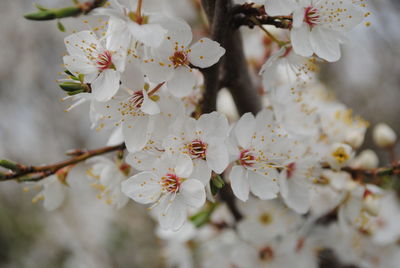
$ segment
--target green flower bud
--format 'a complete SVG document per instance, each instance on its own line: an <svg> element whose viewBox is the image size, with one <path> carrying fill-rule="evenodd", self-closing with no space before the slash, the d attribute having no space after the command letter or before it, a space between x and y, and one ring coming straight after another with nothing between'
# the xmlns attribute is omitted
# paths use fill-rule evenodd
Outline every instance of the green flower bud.
<svg viewBox="0 0 400 268"><path fill-rule="evenodd" d="M81 83L73 82L64 82L60 84L59 83L60 88L64 90L65 91L69 92L73 92L81 90L83 91L85 89L83 85Z"/></svg>
<svg viewBox="0 0 400 268"><path fill-rule="evenodd" d="M31 13L24 15L25 18L31 20L36 20L40 21L45 20L52 20L57 17L56 16L54 12L49 10L44 10L32 13Z"/></svg>
<svg viewBox="0 0 400 268"><path fill-rule="evenodd" d="M82 12L81 8L76 6L71 6L73 7L68 7L55 10L54 13L56 18L60 18L71 17L76 16L82 13Z"/></svg>
<svg viewBox="0 0 400 268"><path fill-rule="evenodd" d="M0 160L0 166L5 168L8 169L15 171L19 170L20 168L18 164L12 161L3 159L4 160Z"/></svg>

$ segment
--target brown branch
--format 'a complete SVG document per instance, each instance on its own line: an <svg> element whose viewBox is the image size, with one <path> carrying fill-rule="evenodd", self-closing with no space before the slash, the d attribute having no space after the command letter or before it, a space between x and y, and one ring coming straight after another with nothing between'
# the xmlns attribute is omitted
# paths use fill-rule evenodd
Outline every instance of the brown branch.
<svg viewBox="0 0 400 268"><path fill-rule="evenodd" d="M253 22L252 18L254 18L261 24L268 25L272 25L278 28L286 29L291 27L292 23L292 16L269 16L265 11L264 6L257 7L252 3L246 3L241 5L236 5L232 8L233 14L233 19L235 27L246 26L252 28L257 25Z"/></svg>
<svg viewBox="0 0 400 268"><path fill-rule="evenodd" d="M224 57L215 65L202 71L205 78L205 91L202 106L202 113L213 112L216 108L216 99L218 91L222 85L228 87L232 95L240 114L248 112L257 113L262 107L260 99L253 81L250 75L243 49L242 38L237 28L234 23L235 6L233 4L232 0L202 0L203 7L210 21L212 21L211 27L212 39L220 43L226 50ZM209 8L214 6L214 9Z"/></svg>
<svg viewBox="0 0 400 268"><path fill-rule="evenodd" d="M228 27L228 20L227 16L228 12L228 4L231 0L202 0L202 4L210 23L211 33L211 38L219 43L223 46L224 41L225 37L225 31ZM216 102L217 96L219 89L220 72L221 60L219 62L208 68L202 70L204 76L204 80L205 90L203 97L202 105L201 109L202 113L209 113L216 110Z"/></svg>
<svg viewBox="0 0 400 268"><path fill-rule="evenodd" d="M111 152L125 149L125 144L124 143L117 145L113 146L109 146L97 149L85 151L82 151L77 155L71 158L54 164L38 166L25 166L19 164L17 169L12 171L7 172L0 176L0 181L17 180L21 180L22 176L24 178L23 181L30 180L38 181L51 175L54 174L61 169L65 167L77 164L95 156L105 154Z"/></svg>

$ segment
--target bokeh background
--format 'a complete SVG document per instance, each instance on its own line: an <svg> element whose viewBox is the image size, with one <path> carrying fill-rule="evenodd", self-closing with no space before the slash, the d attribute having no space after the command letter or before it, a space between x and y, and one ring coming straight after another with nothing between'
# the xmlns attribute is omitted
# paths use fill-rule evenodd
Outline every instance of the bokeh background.
<svg viewBox="0 0 400 268"><path fill-rule="evenodd" d="M14 182L0 183L0 267L10 268L19 267L39 268L56 267L74 268L131 267L163 267L163 262L160 252L160 242L153 233L154 224L147 215L144 207L131 203L120 211L114 209L95 198L96 192L92 189L84 174L84 166L70 174L70 190L66 202L59 210L50 213L44 210L40 204L32 204L31 200L37 194L33 186L28 192L22 191L23 187ZM91 131L88 115L88 107L82 106L68 113L64 112L69 103L59 101L64 95L59 89L55 80L60 78L62 58L65 52L63 39L66 34L59 31L55 22L34 22L23 19L23 14L33 10L33 0L0 0L0 158L5 158L28 164L50 163L63 159L65 151L72 148L94 148L102 146L107 139L108 133ZM372 0L367 4L372 13L368 20L372 23L370 27L361 26L353 32L351 40L343 49L343 57L339 63L322 65L321 79L336 93L338 98L371 123L386 122L400 134L400 15L400 0ZM189 21L194 18L195 10L191 0L158 0L171 12L184 14ZM63 21L69 33L74 29L82 29L86 27L81 19ZM71 2L66 0L38 0L37 2L47 7L60 7ZM369 130L365 147L376 149L371 142ZM386 162L385 155L381 154L382 162Z"/></svg>

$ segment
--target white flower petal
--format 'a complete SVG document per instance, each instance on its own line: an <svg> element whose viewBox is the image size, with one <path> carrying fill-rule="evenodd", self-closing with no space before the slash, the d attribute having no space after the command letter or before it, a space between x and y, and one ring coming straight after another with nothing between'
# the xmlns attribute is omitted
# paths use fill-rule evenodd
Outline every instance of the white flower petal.
<svg viewBox="0 0 400 268"><path fill-rule="evenodd" d="M157 114L161 111L160 110L158 106L157 103L150 99L146 91L144 89L143 92L143 102L140 109L145 113L151 115Z"/></svg>
<svg viewBox="0 0 400 268"><path fill-rule="evenodd" d="M234 166L231 171L229 177L232 189L236 197L245 202L248 198L249 194L249 185L247 177L247 172L243 167L239 166Z"/></svg>
<svg viewBox="0 0 400 268"><path fill-rule="evenodd" d="M68 36L64 39L64 42L66 46L67 50L70 55L87 57L89 51L93 51L93 47L97 50L103 50L102 46L96 37L96 35L91 31L80 31L82 32L75 33Z"/></svg>
<svg viewBox="0 0 400 268"><path fill-rule="evenodd" d="M192 40L192 33L191 28L188 23L181 19L175 18L160 17L158 18L151 19L151 23L155 23L160 25L165 29L167 30L167 37L168 39L168 36L172 43L178 42L180 46L183 45L181 46L187 47L190 43Z"/></svg>
<svg viewBox="0 0 400 268"><path fill-rule="evenodd" d="M162 187L156 174L149 172L142 172L135 175L126 180L121 183L121 190L125 195L139 203L146 204L154 203L159 199L161 192Z"/></svg>
<svg viewBox="0 0 400 268"><path fill-rule="evenodd" d="M204 160L200 159L194 159L193 162L193 171L191 175L191 177L196 179L202 182L204 184L202 185L207 185L209 182L211 177L211 173L212 171L207 164L208 163Z"/></svg>
<svg viewBox="0 0 400 268"><path fill-rule="evenodd" d="M220 142L213 144L208 146L206 153L206 158L208 166L215 172L219 174L220 174L225 170L229 163L229 155L225 144L221 138Z"/></svg>
<svg viewBox="0 0 400 268"><path fill-rule="evenodd" d="M158 218L160 225L160 227L164 229L168 229L176 231L176 230L180 229L185 222L187 217L187 209L184 203L180 200L179 196L174 197L173 193L164 197L160 200L160 204L155 208L157 212Z"/></svg>
<svg viewBox="0 0 400 268"><path fill-rule="evenodd" d="M291 33L291 40L294 51L298 54L305 57L309 57L313 55L313 51L309 40L310 31L308 25L305 24L298 28L292 28Z"/></svg>
<svg viewBox="0 0 400 268"><path fill-rule="evenodd" d="M225 49L217 42L207 38L202 38L190 47L190 51L188 54L188 58L191 63L196 66L202 68L206 68L211 66L218 62L221 57L225 54Z"/></svg>
<svg viewBox="0 0 400 268"><path fill-rule="evenodd" d="M61 206L65 198L65 192L64 185L60 182L56 176L51 176L53 177L48 178L44 185L44 188L42 193L44 197L44 200L43 205L46 210L51 211L55 210Z"/></svg>
<svg viewBox="0 0 400 268"><path fill-rule="evenodd" d="M241 147L246 148L250 145L251 139L254 132L256 126L256 122L254 116L250 113L245 113L239 120L236 124L234 128L235 134L238 142Z"/></svg>
<svg viewBox="0 0 400 268"><path fill-rule="evenodd" d="M76 55L68 55L63 57L63 61L65 66L65 68L74 73L83 74L87 74L94 73L98 72L98 68L89 60L86 58L82 56Z"/></svg>
<svg viewBox="0 0 400 268"><path fill-rule="evenodd" d="M158 47L161 43L163 41L164 37L167 32L161 25L153 24L148 24L140 25L136 23L132 22L128 24L128 28L133 37L137 40L143 43L147 46L154 47Z"/></svg>
<svg viewBox="0 0 400 268"><path fill-rule="evenodd" d="M267 200L276 198L279 191L279 188L277 183L278 179L278 173L274 170L272 169L268 171L269 175L268 176L264 176L252 171L248 171L248 179L251 192L258 197L263 200ZM275 179L276 181L273 180Z"/></svg>
<svg viewBox="0 0 400 268"><path fill-rule="evenodd" d="M96 100L101 101L106 101L111 99L117 92L119 88L120 78L120 73L114 70L108 69L101 72L91 85L92 89L92 93Z"/></svg>
<svg viewBox="0 0 400 268"><path fill-rule="evenodd" d="M340 59L341 54L340 49L339 39L336 32L332 30L321 27L314 27L311 32L310 36L310 40L311 46L315 53L321 58L326 60L330 62L334 62Z"/></svg>
<svg viewBox="0 0 400 268"><path fill-rule="evenodd" d="M205 192L205 188L203 184L199 181L196 179L191 179L184 181L181 185L179 193L181 195L181 199L185 204L194 208L198 208L204 205L206 196Z"/></svg>
<svg viewBox="0 0 400 268"><path fill-rule="evenodd" d="M196 83L196 77L193 71L188 67L183 66L176 68L172 77L167 83L167 87L169 91L174 96L179 98L183 97L188 96L193 89Z"/></svg>
<svg viewBox="0 0 400 268"><path fill-rule="evenodd" d="M176 175L182 178L188 178L191 174L193 170L193 164L189 156L185 155L180 155L176 156L173 156L173 160L175 161L174 166L174 168Z"/></svg>
<svg viewBox="0 0 400 268"><path fill-rule="evenodd" d="M310 206L310 191L308 183L303 179L299 177L293 177L287 180L285 173L287 172L281 172L279 180L279 184L282 198L287 206L292 209L298 213L303 214L309 210Z"/></svg>
<svg viewBox="0 0 400 268"><path fill-rule="evenodd" d="M218 137L226 138L229 128L229 124L227 119L226 116L220 113L216 112L213 112L209 114L204 114L200 116L200 117L196 122L196 130L197 130L201 131L203 136L212 136L213 138Z"/></svg>
<svg viewBox="0 0 400 268"><path fill-rule="evenodd" d="M143 116L139 116L133 117L128 120L128 118L123 124L123 132L125 140L126 146L129 152L134 153L141 150L146 144L149 138L150 134L149 128L150 120L149 116Z"/></svg>

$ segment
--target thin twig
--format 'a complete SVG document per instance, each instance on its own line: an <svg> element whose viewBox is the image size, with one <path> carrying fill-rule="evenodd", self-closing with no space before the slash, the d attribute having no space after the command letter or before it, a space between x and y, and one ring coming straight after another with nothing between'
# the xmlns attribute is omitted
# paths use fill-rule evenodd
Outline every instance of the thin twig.
<svg viewBox="0 0 400 268"><path fill-rule="evenodd" d="M125 144L123 143L118 145L104 147L97 149L85 151L82 151L82 153L69 159L54 164L39 166L29 166L19 165L19 170L12 171L5 173L0 177L0 181L17 180L22 177L24 177L24 181L28 180L30 177L36 181L44 178L56 173L59 170L65 167L77 164L95 156L105 154L111 152L125 149Z"/></svg>

